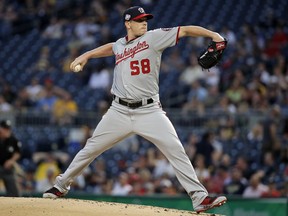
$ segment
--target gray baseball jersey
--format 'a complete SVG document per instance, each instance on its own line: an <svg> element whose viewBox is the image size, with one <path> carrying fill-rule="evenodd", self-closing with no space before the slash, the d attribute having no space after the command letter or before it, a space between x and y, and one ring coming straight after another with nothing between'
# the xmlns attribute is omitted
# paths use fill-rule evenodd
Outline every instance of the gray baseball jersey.
<svg viewBox="0 0 288 216"><path fill-rule="evenodd" d="M143 137L157 146L160 151L164 154L171 164L180 183L191 196L194 205L200 204L208 194L205 188L199 181L192 165L182 145L172 124L161 107L159 99L159 71L161 60L161 55L164 49L177 44L179 27L167 29L159 29L147 32L142 36L128 42L123 38L116 41L113 46L113 51L115 54L115 61L114 80L111 91L116 97L109 109L97 126L91 138L88 139L85 146L75 157L65 172L57 177L55 187L64 193L68 192L71 183L75 177L99 155L106 150L112 147L118 142L131 135L136 134ZM119 98L129 102L146 100L153 98L152 103L147 103L137 108L131 108L125 105L119 103Z"/></svg>
<svg viewBox="0 0 288 216"><path fill-rule="evenodd" d="M112 93L119 97L134 100L140 100L144 98L149 98L159 93L159 73L161 61L161 55L165 48L173 46L177 43L179 30L178 26L173 28L165 29L158 29L149 31L145 34L127 43L126 37L117 40L113 46L113 50L116 59L114 73L114 81L112 87Z"/></svg>

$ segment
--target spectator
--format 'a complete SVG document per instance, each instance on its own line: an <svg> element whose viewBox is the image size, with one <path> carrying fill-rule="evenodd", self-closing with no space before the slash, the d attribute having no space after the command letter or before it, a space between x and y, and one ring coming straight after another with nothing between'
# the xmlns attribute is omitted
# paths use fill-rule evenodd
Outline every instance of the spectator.
<svg viewBox="0 0 288 216"><path fill-rule="evenodd" d="M138 185L138 192L136 192L136 194L141 195L150 195L155 193L155 190L154 185L152 181L153 180L152 175L149 169L145 168L143 168L138 171L139 180L140 181L136 182L136 185ZM134 186L135 188L135 185L134 183L133 186L133 191L135 194Z"/></svg>
<svg viewBox="0 0 288 216"><path fill-rule="evenodd" d="M52 172L51 172L53 169L53 178L60 173L59 163L56 158L56 157L51 154L44 154L38 153L33 155L33 160L37 166L37 167L35 171L35 175L36 185L43 181L47 183L47 174L49 174L49 179L50 179Z"/></svg>
<svg viewBox="0 0 288 216"><path fill-rule="evenodd" d="M42 34L42 37L48 39L61 39L63 36L63 24L64 24L63 20L58 19L57 17L53 16L50 20L50 24L46 27Z"/></svg>
<svg viewBox="0 0 288 216"><path fill-rule="evenodd" d="M85 177L87 181L87 187L91 188L88 190L92 190L93 193L100 194L102 193L102 189L103 185L107 181L108 177L108 173L106 171L107 167L106 166L106 162L105 160L97 159L92 165L91 169L91 173Z"/></svg>
<svg viewBox="0 0 288 216"><path fill-rule="evenodd" d="M26 111L30 108L34 108L35 106L35 102L30 99L28 94L25 88L21 89L20 89L18 93L18 97L16 99L14 103L14 108L19 111Z"/></svg>
<svg viewBox="0 0 288 216"><path fill-rule="evenodd" d="M176 188L173 184L169 177L164 175L160 181L160 184L158 190L159 193L164 194L171 196L171 195L175 195L177 194L176 189ZM156 191L157 193L157 188Z"/></svg>
<svg viewBox="0 0 288 216"><path fill-rule="evenodd" d="M107 195L111 195L111 194L113 187L113 180L111 179L106 179L108 180L103 183L101 188L102 194Z"/></svg>
<svg viewBox="0 0 288 216"><path fill-rule="evenodd" d="M266 97L258 90L253 90L249 93L250 95L248 99L248 103L250 103L250 109L259 112L266 112L269 105Z"/></svg>
<svg viewBox="0 0 288 216"><path fill-rule="evenodd" d="M276 25L275 31L271 38L269 40L267 46L265 50L265 54L269 57L271 58L276 57L281 53L281 49L287 45L288 41L288 36L286 32L284 30L283 26L279 25L277 27Z"/></svg>
<svg viewBox="0 0 288 216"><path fill-rule="evenodd" d="M204 156L205 160L205 166L210 167L208 166L212 165L212 160L213 154L215 151L215 147L214 147L212 142L213 140L213 133L208 131L209 132L205 132L202 136L202 139L200 141L197 145L197 154L200 154Z"/></svg>
<svg viewBox="0 0 288 216"><path fill-rule="evenodd" d="M45 96L39 100L36 104L36 108L40 111L43 111L47 113L52 113L53 109L54 106L57 100L57 97L53 94L52 90L49 90L45 91Z"/></svg>
<svg viewBox="0 0 288 216"><path fill-rule="evenodd" d="M228 113L235 114L237 112L237 108L235 104L232 103L228 97L228 96L225 95L221 97L219 103L215 105L214 110L217 112L223 113L227 113L230 114Z"/></svg>
<svg viewBox="0 0 288 216"><path fill-rule="evenodd" d="M191 85L191 89L188 94L188 101L190 101L194 98L199 101L202 102L204 102L206 100L208 93L206 88L201 84L200 80L195 80Z"/></svg>
<svg viewBox="0 0 288 216"><path fill-rule="evenodd" d="M262 172L258 172L254 174L253 174L250 180L250 183L248 187L246 187L243 193L243 197L248 198L259 198L263 195L261 194L267 193L269 189L268 186L265 185L261 183L261 178L263 177L263 173Z"/></svg>
<svg viewBox="0 0 288 216"><path fill-rule="evenodd" d="M213 86L218 87L220 80L220 68L217 66L215 66L210 69L209 68L209 73L204 75L204 81L207 86L208 87Z"/></svg>
<svg viewBox="0 0 288 216"><path fill-rule="evenodd" d="M220 166L222 166L228 169L231 167L232 167L231 158L229 154L223 154L221 158Z"/></svg>
<svg viewBox="0 0 288 216"><path fill-rule="evenodd" d="M75 27L75 31L76 41L73 42L82 46L86 46L95 45L96 40L95 39L95 34L99 32L99 28L100 29L98 25L94 23L91 17L81 17L77 22Z"/></svg>
<svg viewBox="0 0 288 216"><path fill-rule="evenodd" d="M256 77L260 77L260 79L261 83L262 83L267 86L267 84L268 86L271 80L269 72L268 73L267 68L264 62L259 62L257 65L256 69L254 73Z"/></svg>
<svg viewBox="0 0 288 216"><path fill-rule="evenodd" d="M77 104L72 98L70 94L65 94L60 98L56 99L56 100L52 105L52 110L51 108L52 114L52 122L57 124L62 125L72 124L74 121L74 119L78 112L78 108Z"/></svg>
<svg viewBox="0 0 288 216"><path fill-rule="evenodd" d="M216 167L212 174L212 175L209 181L206 182L207 188L207 190L210 192L208 193L223 194L223 190L225 182L229 179L229 174L227 168L224 166L218 166L220 167Z"/></svg>
<svg viewBox="0 0 288 216"><path fill-rule="evenodd" d="M245 189L247 184L247 180L244 178L243 177L242 172L241 170L236 168L232 168L231 173L231 177L224 185L224 187L223 191L225 194L236 195L242 195Z"/></svg>
<svg viewBox="0 0 288 216"><path fill-rule="evenodd" d="M154 151L154 154L150 153L148 159L148 163L152 165L152 164L154 165L153 176L156 178L158 178L163 175L166 174L171 177L175 177L175 173L172 166L168 161L166 157L159 151L155 149L153 149ZM152 148L150 149L151 150L152 150Z"/></svg>
<svg viewBox="0 0 288 216"><path fill-rule="evenodd" d="M89 79L88 86L93 89L102 88L100 89L105 89L109 87L110 87L111 83L110 74L109 70L103 65L102 65L97 68L98 69L93 70L93 71Z"/></svg>
<svg viewBox="0 0 288 216"><path fill-rule="evenodd" d="M128 179L128 174L124 172L121 172L119 176L115 183L114 182L113 188L111 192L111 195L128 195L132 190L132 186L129 184Z"/></svg>
<svg viewBox="0 0 288 216"><path fill-rule="evenodd" d="M263 99L265 100L265 98L267 95L267 84L266 84L262 82L261 77L262 76L258 75L259 74L253 76L251 82L249 82L247 86L248 90L248 91L253 92L258 92ZM269 76L269 82L268 84L270 84L271 80L271 76ZM263 71L262 73L264 73Z"/></svg>
<svg viewBox="0 0 288 216"><path fill-rule="evenodd" d="M204 70L202 70L201 66L198 64L197 57L196 53L192 52L189 57L189 66L184 69L179 78L179 80L180 82L190 86L194 81L198 80L202 80L204 79L206 75Z"/></svg>
<svg viewBox="0 0 288 216"><path fill-rule="evenodd" d="M207 89L203 86L201 84L199 80L195 80L191 85L191 88L187 96L187 102L184 104L183 109L184 112L191 111L198 111L196 112L200 115L203 115L205 111L204 103L208 96L208 93Z"/></svg>
<svg viewBox="0 0 288 216"><path fill-rule="evenodd" d="M27 93L29 96L30 100L32 100L34 102L38 101L40 97L41 93L43 90L43 86L40 84L38 79L36 78L32 78L30 81L30 82L26 87L25 89Z"/></svg>
<svg viewBox="0 0 288 216"><path fill-rule="evenodd" d="M36 191L39 192L43 192L41 191L45 190L50 187L53 186L54 182L55 172L53 168L51 167L52 168L48 168L46 172L46 177L44 179L37 181L36 186Z"/></svg>
<svg viewBox="0 0 288 216"><path fill-rule="evenodd" d="M246 94L246 90L241 84L238 79L234 79L232 82L232 83L228 89L227 89L225 93L229 100L235 105L239 104L242 100L245 100Z"/></svg>
<svg viewBox="0 0 288 216"><path fill-rule="evenodd" d="M240 156L236 158L235 167L235 168L239 169L242 173L244 178L249 179L250 179L250 178L252 174L251 172L252 172L249 168L248 160L243 156Z"/></svg>
<svg viewBox="0 0 288 216"><path fill-rule="evenodd" d="M201 182L205 182L210 179L210 174L209 169L206 168L205 163L205 157L203 155L199 154L197 154L195 158L195 163L194 161L195 167L195 171L198 177Z"/></svg>
<svg viewBox="0 0 288 216"><path fill-rule="evenodd" d="M231 146L231 142L233 138L237 138L236 133L235 135L237 128L236 123L234 117L235 119L235 117L231 115L227 115L227 116L222 117L220 121L218 126L219 132L219 140L222 142L228 142Z"/></svg>
<svg viewBox="0 0 288 216"><path fill-rule="evenodd" d="M263 130L262 126L258 121L256 124L252 126L251 130L249 131L247 135L247 139L252 143L253 142L262 142L263 138Z"/></svg>
<svg viewBox="0 0 288 216"><path fill-rule="evenodd" d="M263 192L261 196L261 197L266 198L277 198L281 197L281 192L277 189L275 181L272 178L270 181L269 179L268 186L268 190L267 192Z"/></svg>
<svg viewBox="0 0 288 216"><path fill-rule="evenodd" d="M9 112L13 111L13 106L6 101L4 97L0 94L0 113L3 112L3 113L5 112Z"/></svg>
<svg viewBox="0 0 288 216"><path fill-rule="evenodd" d="M58 86L54 84L53 80L48 77L44 81L44 86L43 86L44 88L40 96L41 99L42 97L46 96L46 92L48 91L49 92L53 92L51 93L58 97L61 97L69 93L65 90L65 89Z"/></svg>

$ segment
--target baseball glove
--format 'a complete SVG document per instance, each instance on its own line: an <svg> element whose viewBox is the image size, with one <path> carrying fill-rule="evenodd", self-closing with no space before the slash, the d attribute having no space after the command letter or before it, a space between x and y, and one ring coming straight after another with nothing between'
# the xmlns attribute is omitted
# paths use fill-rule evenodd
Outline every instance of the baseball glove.
<svg viewBox="0 0 288 216"><path fill-rule="evenodd" d="M205 69L208 69L218 64L221 59L223 53L227 46L227 41L225 38L224 41L219 42L215 42L213 41L208 45L207 49L202 52L199 56L198 58L198 62L201 67Z"/></svg>

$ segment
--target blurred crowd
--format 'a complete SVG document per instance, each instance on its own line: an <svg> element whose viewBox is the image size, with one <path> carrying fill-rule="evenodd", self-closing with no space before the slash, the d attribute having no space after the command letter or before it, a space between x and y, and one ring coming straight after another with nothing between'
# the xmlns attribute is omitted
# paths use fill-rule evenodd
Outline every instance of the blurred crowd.
<svg viewBox="0 0 288 216"><path fill-rule="evenodd" d="M166 99L162 101L165 109L172 108L180 109L183 119L189 119L191 115L203 117L210 113L227 114L228 118L216 118L202 126L208 130L201 134L190 132L183 140L183 144L194 166L198 176L210 193L238 195L245 197L283 197L288 195L288 48L288 23L271 10L257 23L252 25L244 23L235 30L224 26L220 29L215 29L228 40L228 47L221 63L208 71L203 70L197 63L197 54L210 40L202 38L185 39L163 56L160 78L160 94ZM53 0L33 1L1 0L0 5L0 38L6 39L14 35L22 35L37 28L46 41L62 38L67 39L68 53L56 63L50 60L51 52L49 45L42 46L38 59L24 72L33 74L46 73L70 73L69 65L73 59L86 50L114 40L121 36L113 34L107 22L112 11L122 15L124 9L132 5L132 0L109 0L61 1ZM100 157L74 182L73 190L90 192L96 194L127 195L142 195L159 193L173 195L185 192L176 179L172 167L159 151L153 147L145 145L145 141L138 137L119 144L118 150L113 150L114 158L110 160ZM20 89L16 89L1 76L0 99L0 114L18 110L36 110L51 114L51 124L68 126L74 123L74 117L85 111L68 90L56 85L50 77L40 80L32 76L29 84ZM42 192L51 186L55 177L64 170L72 158L73 153L61 152L39 152L33 155L34 168L19 170L19 185L23 193ZM102 89L105 95L97 104L95 111L105 112L111 101L109 93L112 76L111 66L103 61L87 67L77 78L81 80L81 86L96 90ZM85 145L85 140L91 133L91 128L86 126L80 129L84 135L82 141L78 143L78 149ZM251 121L241 123L241 130L235 116L247 114ZM153 0L141 0L138 4L150 6ZM246 148L256 150L255 154L245 152ZM185 42L185 53L180 52ZM260 114L262 119L255 118ZM234 150L231 143L236 146ZM213 24L209 27L213 30ZM125 149L120 148L126 145ZM161 83L162 78L165 82Z"/></svg>
<svg viewBox="0 0 288 216"><path fill-rule="evenodd" d="M216 137L214 133L209 132L200 137L194 134L190 134L188 141L183 143L186 151L194 166L196 173L200 180L211 194L225 194L248 198L272 198L287 197L287 180L288 170L287 166L288 156L287 148L276 158L270 150L263 154L258 163L251 162L246 155L240 155L234 158L224 150L224 142ZM133 136L117 144L117 145L100 156L86 168L82 174L76 178L71 187L71 192L85 192L89 194L100 195L155 195L160 194L164 195L175 196L186 193L184 189L179 183L176 177L172 166L160 151L141 138ZM32 195L35 193L41 193L54 184L55 177L63 171L68 165L77 151L85 145L85 141L91 134L91 128L82 126L82 140L73 143L73 150L64 151L42 152L38 152L33 155L33 159L24 169L19 166L16 170L18 174L17 183L19 186L21 194ZM259 138L251 137L251 139L261 139L259 134Z"/></svg>

